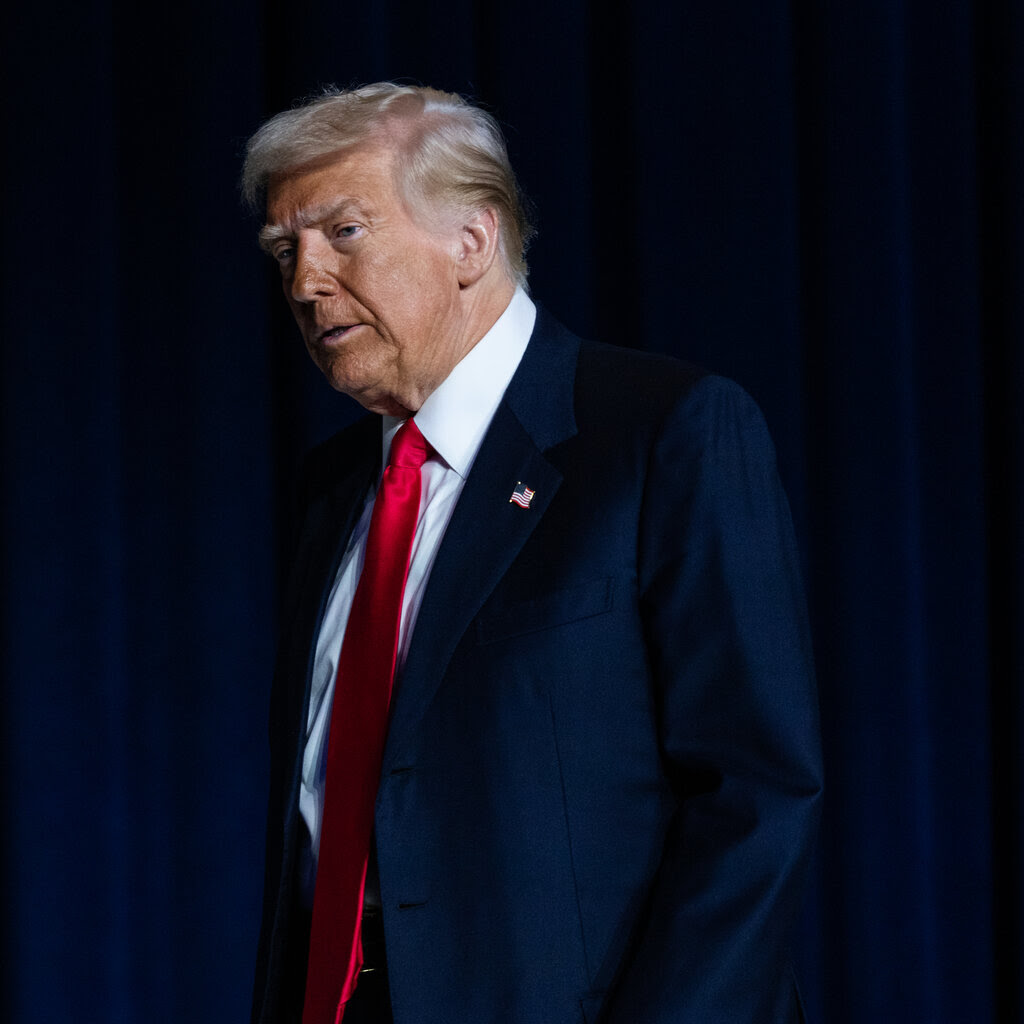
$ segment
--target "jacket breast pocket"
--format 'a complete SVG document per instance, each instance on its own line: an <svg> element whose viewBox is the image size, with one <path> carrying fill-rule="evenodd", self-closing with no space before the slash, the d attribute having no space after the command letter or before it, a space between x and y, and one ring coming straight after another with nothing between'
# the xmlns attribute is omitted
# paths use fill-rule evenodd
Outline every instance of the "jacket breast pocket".
<svg viewBox="0 0 1024 1024"><path fill-rule="evenodd" d="M560 626L609 612L613 606L613 579L601 578L582 584L544 594L482 614L476 624L478 643L486 644Z"/></svg>

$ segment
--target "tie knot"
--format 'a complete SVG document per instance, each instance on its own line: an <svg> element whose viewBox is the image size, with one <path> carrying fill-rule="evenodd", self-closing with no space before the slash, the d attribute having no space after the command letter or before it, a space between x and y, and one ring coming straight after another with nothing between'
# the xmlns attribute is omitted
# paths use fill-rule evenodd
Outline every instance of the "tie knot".
<svg viewBox="0 0 1024 1024"><path fill-rule="evenodd" d="M389 465L414 469L420 469L429 456L431 451L430 447L411 417L399 429L392 441L389 458Z"/></svg>

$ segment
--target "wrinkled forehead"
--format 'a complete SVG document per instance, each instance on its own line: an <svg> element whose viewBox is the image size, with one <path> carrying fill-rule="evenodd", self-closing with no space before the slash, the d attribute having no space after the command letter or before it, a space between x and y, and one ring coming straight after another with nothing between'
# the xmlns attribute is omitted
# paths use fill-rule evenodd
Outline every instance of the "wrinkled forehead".
<svg viewBox="0 0 1024 1024"><path fill-rule="evenodd" d="M320 223L335 213L350 209L365 214L396 201L395 154L390 148L362 145L326 155L289 169L272 177L267 186L266 220L264 230L294 232Z"/></svg>
<svg viewBox="0 0 1024 1024"><path fill-rule="evenodd" d="M369 140L316 158L272 176L267 187L266 223L260 232L260 243L265 248L280 237L293 238L302 229L319 225L341 214L352 212L371 219L399 213L428 231L446 230L457 217L444 203L428 200L409 187L407 154L411 135L400 126L393 131L377 133Z"/></svg>

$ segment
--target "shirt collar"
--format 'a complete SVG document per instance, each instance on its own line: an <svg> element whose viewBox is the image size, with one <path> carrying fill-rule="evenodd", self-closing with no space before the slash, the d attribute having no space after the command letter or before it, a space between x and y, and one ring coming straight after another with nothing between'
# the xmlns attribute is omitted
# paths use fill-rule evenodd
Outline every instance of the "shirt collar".
<svg viewBox="0 0 1024 1024"><path fill-rule="evenodd" d="M414 417L418 428L443 461L463 478L467 476L496 410L525 352L536 318L536 307L521 287L517 287L509 305L490 329L454 368L446 379L430 394ZM403 421L386 415L383 419L383 460L386 465L392 439Z"/></svg>

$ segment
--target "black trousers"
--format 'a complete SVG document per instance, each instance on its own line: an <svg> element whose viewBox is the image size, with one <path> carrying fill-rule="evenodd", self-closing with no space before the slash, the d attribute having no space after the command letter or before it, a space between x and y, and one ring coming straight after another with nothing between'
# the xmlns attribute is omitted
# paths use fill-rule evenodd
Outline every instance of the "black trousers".
<svg viewBox="0 0 1024 1024"><path fill-rule="evenodd" d="M364 968L359 977L355 991L345 1010L343 1024L394 1024L389 993L383 930L380 913L364 914L362 935ZM289 944L287 974L285 989L289 1011L287 1024L301 1024L309 946L310 913L297 907L293 910L294 938Z"/></svg>
<svg viewBox="0 0 1024 1024"><path fill-rule="evenodd" d="M364 963L353 997L346 1006L343 1024L394 1024L389 992L383 927L381 913L377 910L364 912L362 928L362 944Z"/></svg>
<svg viewBox="0 0 1024 1024"><path fill-rule="evenodd" d="M389 994L386 970L376 970L361 974L354 995L346 1006L342 1024L393 1024L393 1019Z"/></svg>

